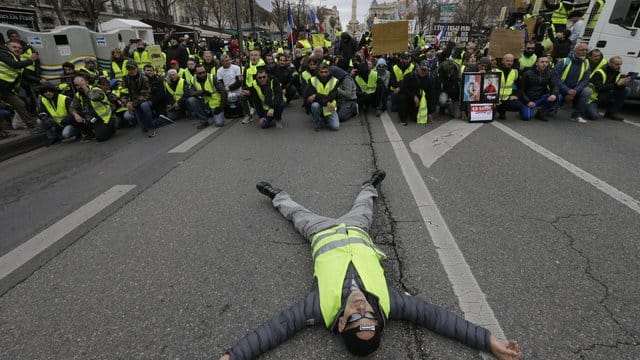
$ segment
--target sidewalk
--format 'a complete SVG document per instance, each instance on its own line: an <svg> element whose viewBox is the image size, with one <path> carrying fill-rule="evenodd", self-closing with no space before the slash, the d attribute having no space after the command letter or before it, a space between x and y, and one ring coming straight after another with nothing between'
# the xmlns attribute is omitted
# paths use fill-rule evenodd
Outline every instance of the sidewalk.
<svg viewBox="0 0 640 360"><path fill-rule="evenodd" d="M46 137L43 133L39 134L32 134L29 129L23 129L19 130L4 130L12 136L0 138L0 162L10 158L46 145L48 142Z"/></svg>

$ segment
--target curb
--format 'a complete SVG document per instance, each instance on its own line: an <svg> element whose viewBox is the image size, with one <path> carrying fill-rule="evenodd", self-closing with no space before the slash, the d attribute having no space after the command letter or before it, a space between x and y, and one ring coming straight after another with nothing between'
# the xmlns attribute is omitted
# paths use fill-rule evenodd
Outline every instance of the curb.
<svg viewBox="0 0 640 360"><path fill-rule="evenodd" d="M25 153L46 145L48 140L44 134L30 134L25 136L19 136L12 140L7 140L6 142L0 143L0 162L21 154Z"/></svg>

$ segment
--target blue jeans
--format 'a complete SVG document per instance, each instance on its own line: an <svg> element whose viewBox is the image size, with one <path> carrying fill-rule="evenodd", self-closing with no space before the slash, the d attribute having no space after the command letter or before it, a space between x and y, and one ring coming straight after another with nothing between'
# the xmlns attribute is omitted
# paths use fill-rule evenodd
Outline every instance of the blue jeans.
<svg viewBox="0 0 640 360"><path fill-rule="evenodd" d="M599 94L599 98L591 103L587 105L585 116L589 119L599 119L600 115L598 111L598 106L605 108L607 113L615 113L619 112L622 108L626 99L627 99L631 92L631 88L626 87L607 93Z"/></svg>
<svg viewBox="0 0 640 360"><path fill-rule="evenodd" d="M529 120L533 118L536 112L536 108L542 107L541 111L548 113L548 112L552 112L555 108L557 104L558 100L550 102L549 103L548 99L552 94L546 94L541 97L531 101L535 103L535 108L529 108L526 103L522 103L520 111L520 115L522 120Z"/></svg>
<svg viewBox="0 0 640 360"><path fill-rule="evenodd" d="M142 131L146 133L150 130L156 129L153 122L153 106L151 101L144 101L138 105L135 109L135 115L137 120L141 123L142 127Z"/></svg>
<svg viewBox="0 0 640 360"><path fill-rule="evenodd" d="M573 117L582 116L586 114L587 102L591 96L592 92L591 88L587 87L577 94L576 95L573 101L573 108L574 110L571 116ZM567 94L562 94L562 93L558 95L558 104L562 104Z"/></svg>
<svg viewBox="0 0 640 360"><path fill-rule="evenodd" d="M340 128L340 124L338 115L336 111L332 112L330 115L324 116L323 112L322 107L318 102L313 102L311 105L311 112L313 121L316 126L320 126L324 120L328 124L329 129L333 130L337 130Z"/></svg>
<svg viewBox="0 0 640 360"><path fill-rule="evenodd" d="M218 127L224 126L224 113L221 108L212 109L206 104L202 100L195 97L189 97L186 102L188 109L193 112L201 124L210 124L208 117L213 117L213 123Z"/></svg>
<svg viewBox="0 0 640 360"><path fill-rule="evenodd" d="M286 102L282 102L274 109L274 113L273 117L267 116L267 111L261 106L255 107L259 118L265 118L265 122L260 126L265 129L270 127L273 120L282 120L282 114L286 106Z"/></svg>
<svg viewBox="0 0 640 360"><path fill-rule="evenodd" d="M52 118L42 119L38 118L36 121L39 128L45 132L47 139L52 140L56 140L61 138L69 138L75 136L79 134L78 130L72 125L73 123L71 116L67 116L66 118L62 120L60 124L55 123L55 122Z"/></svg>
<svg viewBox="0 0 640 360"><path fill-rule="evenodd" d="M137 123L136 117L134 112L127 111L123 111L125 112L118 113L115 119L115 128L118 129L125 127L131 127L136 125Z"/></svg>

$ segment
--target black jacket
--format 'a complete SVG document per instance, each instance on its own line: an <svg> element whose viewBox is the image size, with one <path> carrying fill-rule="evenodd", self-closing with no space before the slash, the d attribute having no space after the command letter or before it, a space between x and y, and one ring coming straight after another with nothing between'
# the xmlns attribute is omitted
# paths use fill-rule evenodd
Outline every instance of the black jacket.
<svg viewBox="0 0 640 360"><path fill-rule="evenodd" d="M315 87L311 85L311 81L307 87L306 85L303 97L305 104L307 104L307 98L315 94L316 96L314 102L318 102L322 106L327 106L328 103L336 99L337 95L338 83L335 87L328 95L322 95L317 92ZM323 81L318 77L321 83L326 84L332 77L330 76L327 81Z"/></svg>
<svg viewBox="0 0 640 360"><path fill-rule="evenodd" d="M438 80L434 75L430 73L424 77L420 77L416 71L406 75L400 85L400 92L408 95L408 96L412 103L414 96L421 97L420 89L425 92L427 101L428 113L431 114L435 112L437 107L437 101L440 94L440 84Z"/></svg>
<svg viewBox="0 0 640 360"><path fill-rule="evenodd" d="M171 60L177 60L181 68L187 68L187 63L189 55L186 49L182 45L178 44L175 46L169 46L166 51L166 69L170 68L170 64Z"/></svg>
<svg viewBox="0 0 640 360"><path fill-rule="evenodd" d="M14 57L10 51L6 46L0 45L0 62L2 62L8 66L14 69L21 69L33 64L33 60L29 59L22 61L19 60L19 57ZM0 79L0 93L8 93L12 92L19 79L22 77L18 76L13 82L7 82Z"/></svg>
<svg viewBox="0 0 640 360"><path fill-rule="evenodd" d="M408 295L389 287L390 303L389 319L398 320L405 320L423 327L447 337L453 338L462 343L478 350L489 351L490 339L490 332L484 328L474 325L455 314L419 298ZM307 326L314 325L325 325L321 311L317 282L315 282L311 291L303 298L295 304L274 317L247 334L234 345L229 352L233 360L251 359L279 345ZM354 268L350 265L346 275L342 290L343 304L350 293L352 281L356 281L360 288L364 289L362 282ZM373 296L365 292L367 299L376 310L378 308L377 299ZM337 321L329 325L332 332L337 333ZM383 326L387 319L382 318Z"/></svg>
<svg viewBox="0 0 640 360"><path fill-rule="evenodd" d="M601 73L598 71L593 73L590 78L590 82L594 87L596 92L600 95L620 89L626 86L618 86L616 80L620 72L613 70L607 63L602 69L605 73L606 77L606 81L604 83Z"/></svg>
<svg viewBox="0 0 640 360"><path fill-rule="evenodd" d="M251 98L252 104L255 104L255 106L262 106L263 103L270 108L276 109L283 101L281 88L279 82L274 79L269 79L269 82L264 86L260 86L260 88L264 97L264 102L260 99L256 90L254 87L250 87Z"/></svg>
<svg viewBox="0 0 640 360"><path fill-rule="evenodd" d="M559 88L557 82L552 74L552 72L548 67L542 74L535 67L528 70L523 74L521 76L521 86L519 86L519 97L524 104L538 99L544 95L550 93L557 96L559 92Z"/></svg>

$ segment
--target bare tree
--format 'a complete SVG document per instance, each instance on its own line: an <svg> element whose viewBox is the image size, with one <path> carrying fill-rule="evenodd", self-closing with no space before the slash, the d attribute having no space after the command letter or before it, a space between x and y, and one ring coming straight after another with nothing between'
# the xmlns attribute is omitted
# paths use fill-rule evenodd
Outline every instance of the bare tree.
<svg viewBox="0 0 640 360"><path fill-rule="evenodd" d="M94 31L98 31L98 21L100 13L105 10L105 3L110 0L75 0L75 5L82 9L90 21L91 27Z"/></svg>
<svg viewBox="0 0 640 360"><path fill-rule="evenodd" d="M473 26L480 27L484 27L487 20L491 17L497 17L500 11L503 6L509 6L512 2L503 0L490 1L478 0L463 0L463 6L459 7L456 18L462 22L470 23Z"/></svg>
<svg viewBox="0 0 640 360"><path fill-rule="evenodd" d="M211 15L215 21L215 25L219 28L223 28L228 25L235 23L235 12L234 3L230 1L211 0L207 0L208 7Z"/></svg>
<svg viewBox="0 0 640 360"><path fill-rule="evenodd" d="M55 13L58 18L61 25L68 25L68 22L62 9L62 0L48 0L48 1L53 7L53 9Z"/></svg>
<svg viewBox="0 0 640 360"><path fill-rule="evenodd" d="M209 6L211 1L205 0L191 0L185 1L183 0L182 3L184 7L186 13L189 18L193 20L197 20L198 24L207 24L211 10Z"/></svg>
<svg viewBox="0 0 640 360"><path fill-rule="evenodd" d="M273 6L273 10L271 14L271 19L278 29L281 35L281 37L284 32L285 26L287 23L287 2L284 0L271 0L272 6Z"/></svg>
<svg viewBox="0 0 640 360"><path fill-rule="evenodd" d="M176 4L177 0L153 0L152 3L153 6L157 11L160 19L169 23L171 23L175 20L173 14L172 7Z"/></svg>
<svg viewBox="0 0 640 360"><path fill-rule="evenodd" d="M416 0L416 12L415 19L420 32L421 32L430 27L434 21L434 20L439 14L439 8L438 4L436 0Z"/></svg>

